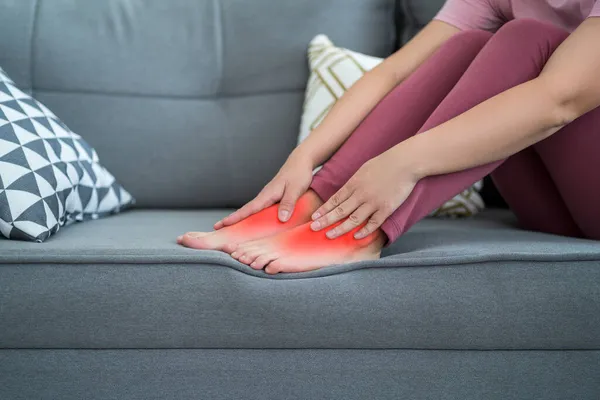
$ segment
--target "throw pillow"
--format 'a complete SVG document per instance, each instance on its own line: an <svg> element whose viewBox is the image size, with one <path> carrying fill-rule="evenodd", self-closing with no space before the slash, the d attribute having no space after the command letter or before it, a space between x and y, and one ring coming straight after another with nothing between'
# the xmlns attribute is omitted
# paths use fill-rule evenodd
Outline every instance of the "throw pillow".
<svg viewBox="0 0 600 400"><path fill-rule="evenodd" d="M61 226L77 221L95 219L119 211L133 202L132 197L99 162L98 156L93 148L65 125L45 106L17 88L14 82L0 68L0 233L7 238L41 242L58 231Z"/></svg>
<svg viewBox="0 0 600 400"><path fill-rule="evenodd" d="M306 90L300 131L298 143L300 143L320 124L337 101L346 91L368 71L372 69L383 61L382 59L362 54L349 50L337 47L324 35L318 35L310 43L308 52L310 75ZM472 216L484 208L484 203L478 192L482 189L483 182L477 183L448 201L438 209L432 212L431 216L442 217L455 217Z"/></svg>

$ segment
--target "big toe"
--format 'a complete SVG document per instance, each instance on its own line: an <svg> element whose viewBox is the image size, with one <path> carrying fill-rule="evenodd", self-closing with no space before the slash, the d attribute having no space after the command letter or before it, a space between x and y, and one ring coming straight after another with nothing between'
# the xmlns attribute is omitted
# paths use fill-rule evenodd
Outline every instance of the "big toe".
<svg viewBox="0 0 600 400"><path fill-rule="evenodd" d="M210 232L188 232L183 236L189 236L193 238L201 238L206 236L210 234Z"/></svg>
<svg viewBox="0 0 600 400"><path fill-rule="evenodd" d="M182 236L180 241L178 240L179 244L189 248L199 249L210 250L216 249L214 244L209 240L209 236L207 233L199 232L191 232Z"/></svg>

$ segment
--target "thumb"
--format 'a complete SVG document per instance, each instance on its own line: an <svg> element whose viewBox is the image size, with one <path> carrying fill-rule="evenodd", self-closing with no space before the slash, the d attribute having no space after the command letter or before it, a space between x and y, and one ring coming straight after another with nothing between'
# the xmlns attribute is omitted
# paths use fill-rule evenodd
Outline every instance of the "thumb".
<svg viewBox="0 0 600 400"><path fill-rule="evenodd" d="M301 194L299 190L286 186L282 199L280 202L278 210L278 217L281 222L287 222L291 217L293 213L295 205Z"/></svg>

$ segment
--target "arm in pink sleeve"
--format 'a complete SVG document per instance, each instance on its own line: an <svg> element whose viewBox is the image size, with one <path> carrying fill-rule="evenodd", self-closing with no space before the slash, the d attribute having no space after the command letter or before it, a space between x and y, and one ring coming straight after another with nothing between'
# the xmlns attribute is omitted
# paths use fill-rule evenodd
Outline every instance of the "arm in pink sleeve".
<svg viewBox="0 0 600 400"><path fill-rule="evenodd" d="M473 29L478 29L491 31L495 31L501 26L504 21L492 4L493 0L447 0L443 7L434 19L448 23L462 30Z"/></svg>
<svg viewBox="0 0 600 400"><path fill-rule="evenodd" d="M596 1L589 16L590 17L600 17L600 1Z"/></svg>

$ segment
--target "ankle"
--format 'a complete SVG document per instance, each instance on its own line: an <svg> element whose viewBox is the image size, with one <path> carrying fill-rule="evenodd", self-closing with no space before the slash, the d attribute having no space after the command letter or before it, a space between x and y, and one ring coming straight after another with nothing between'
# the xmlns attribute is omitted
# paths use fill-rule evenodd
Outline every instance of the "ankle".
<svg viewBox="0 0 600 400"><path fill-rule="evenodd" d="M362 239L354 239L358 242L360 242L361 247L367 247L379 250L383 248L387 240L387 236L381 229L377 229L377 230L370 234L366 237Z"/></svg>
<svg viewBox="0 0 600 400"><path fill-rule="evenodd" d="M373 233L375 235L374 239L372 243L373 246L379 248L377 249L381 249L384 247L388 240L387 236L383 230L379 228Z"/></svg>
<svg viewBox="0 0 600 400"><path fill-rule="evenodd" d="M301 197L300 199L305 199L306 203L310 206L307 208L311 209L311 216L314 211L316 211L322 204L323 206L324 202L313 189L308 189Z"/></svg>
<svg viewBox="0 0 600 400"><path fill-rule="evenodd" d="M310 221L312 214L324 203L317 194L312 190L310 189L302 195L296 202L292 216L293 217L299 218L302 223Z"/></svg>
<svg viewBox="0 0 600 400"><path fill-rule="evenodd" d="M332 239L326 237L325 230L314 232L313 233L320 235L332 246L340 246L344 248L358 250L364 249L373 250L381 250L387 241L387 237L381 229L378 229L365 237L360 239L357 239L353 236L362 229L366 225L362 225L336 238ZM333 228L344 223L340 221L329 228Z"/></svg>

